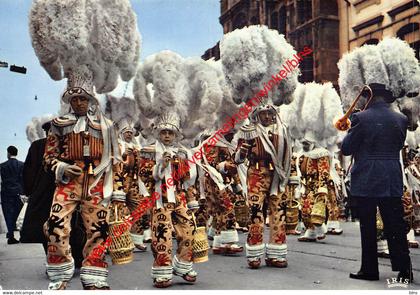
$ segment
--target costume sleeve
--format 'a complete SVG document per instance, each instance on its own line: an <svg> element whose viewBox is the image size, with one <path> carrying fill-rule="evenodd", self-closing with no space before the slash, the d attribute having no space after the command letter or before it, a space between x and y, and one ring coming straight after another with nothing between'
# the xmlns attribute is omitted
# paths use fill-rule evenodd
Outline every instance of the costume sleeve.
<svg viewBox="0 0 420 295"><path fill-rule="evenodd" d="M65 168L71 165L69 164L58 160L60 153L60 136L50 130L48 134L46 143L45 147L44 158L44 167L46 171L50 170L54 172L55 176L56 182L60 182L65 184L70 181L64 174Z"/></svg>
<svg viewBox="0 0 420 295"><path fill-rule="evenodd" d="M58 135L53 133L52 131L49 131L46 142L44 156L44 166L46 170L50 170L54 171L53 167L54 163L53 162L58 159L60 151L60 147L59 146L60 140Z"/></svg>
<svg viewBox="0 0 420 295"><path fill-rule="evenodd" d="M351 127L347 134L343 140L341 148L343 155L348 156L353 154L357 152L363 140L363 130L362 125L356 113L352 116L351 123Z"/></svg>

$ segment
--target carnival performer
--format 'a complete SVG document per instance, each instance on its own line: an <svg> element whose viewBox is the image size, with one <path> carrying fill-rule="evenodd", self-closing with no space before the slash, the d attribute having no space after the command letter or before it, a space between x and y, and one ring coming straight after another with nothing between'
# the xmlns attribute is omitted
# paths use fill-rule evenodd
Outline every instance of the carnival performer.
<svg viewBox="0 0 420 295"><path fill-rule="evenodd" d="M222 135L215 145L210 148L204 149L201 162L200 168L204 170L204 191L209 204L212 204L212 215L215 226L215 234L213 238L213 246L212 248L213 254L235 254L243 251L243 247L238 245L239 239L238 233L236 229L236 219L234 205L236 201L242 199L242 189L240 183L237 166L234 162L234 155L235 147L231 142L235 131L231 129L229 133ZM206 146L207 142L205 140L201 143ZM212 139L209 135L208 140Z"/></svg>
<svg viewBox="0 0 420 295"><path fill-rule="evenodd" d="M299 237L297 241L306 242L314 242L317 240L325 239L325 232L323 228L323 225L326 220L326 209L328 200L330 175L330 162L329 153L327 149L317 146L314 140L307 139L303 143L303 157L300 168L305 188L305 193L302 199L302 217L306 230L303 236Z"/></svg>
<svg viewBox="0 0 420 295"><path fill-rule="evenodd" d="M415 200L414 207L414 216L413 226L414 232L416 237L420 235L420 185L418 186L413 186L413 195ZM420 153L417 151L416 155L414 156L413 163L410 170L413 170L412 174L419 182L420 180ZM415 182L414 180L413 178L413 182Z"/></svg>
<svg viewBox="0 0 420 295"><path fill-rule="evenodd" d="M239 113L242 119L249 118L250 124L242 126L235 136L238 141L235 159L236 164L245 163L248 168L246 176L246 193L249 209L248 234L246 246L246 253L248 266L255 269L260 267L262 258L266 253L266 265L281 268L287 267L287 250L285 228L286 202L281 198L287 184L290 170L291 148L287 128L281 120L274 106L290 103L293 99L293 93L297 84L298 68L292 67L284 79L277 79L286 72L278 71L296 52L292 46L277 31L269 29L265 26L250 26L229 33L224 36L220 43L221 59L224 73L235 103L241 106ZM264 244L263 239L264 227L263 206L266 199L268 203L268 211L270 227L270 236L268 244ZM313 52L308 48L307 54ZM299 61L295 61L296 67Z"/></svg>
<svg viewBox="0 0 420 295"><path fill-rule="evenodd" d="M328 208L330 224L332 221L332 227L337 231L341 230L338 220L338 211L334 184L332 176L336 170L333 164L333 154L336 150L338 138L338 131L330 122L336 117L340 117L343 113L340 98L331 83L320 84L312 83L299 84L294 94L294 101L289 105L280 108L282 116L289 127L291 135L294 140L296 153L296 174L301 176L302 188L298 190L296 198L300 198L301 216L306 229L304 233L298 240L302 242L314 242L325 239L327 230L325 225Z"/></svg>
<svg viewBox="0 0 420 295"><path fill-rule="evenodd" d="M47 273L51 281L48 289L64 289L71 278L74 270L74 263L69 245L70 223L70 217L79 203L87 238L83 251L84 259L80 273L81 279L84 289L108 289L107 277L108 273L104 256L97 258L92 258L89 253L108 237L107 208L110 200L125 200L125 194L121 189L119 184L113 182L113 159L119 159L119 152L116 135L111 121L107 120L100 111L97 101L93 94L93 86L89 83L91 79L84 79L88 73L80 74L71 71L68 80L68 87L62 97L63 103L70 103L71 109L69 113L54 119L51 124L51 129L48 135L44 157L46 169L52 170L55 174L57 186L54 195L49 218L45 224L44 229L48 239Z"/></svg>
<svg viewBox="0 0 420 295"><path fill-rule="evenodd" d="M118 98L107 94L107 109L111 116L111 119L118 128L119 134L119 142L121 150L123 162L120 163L119 178L122 181L126 195L126 205L131 213L136 210L145 197L150 197L149 191L140 177L140 152L141 148L135 137L134 125L138 115L138 110L135 100L127 97ZM150 228L150 214L148 209L147 212L134 222L130 230L130 234L135 247L141 251L146 251L147 247L144 243L144 231Z"/></svg>
<svg viewBox="0 0 420 295"><path fill-rule="evenodd" d="M56 186L49 218L44 228L49 240L48 245L47 270L50 281L49 289L64 289L73 275L74 265L69 244L71 215L79 203L87 238L83 251L84 258L80 272L80 278L84 289L108 289L107 277L108 273L104 255L93 255L92 251L108 237L108 207L111 199L125 201L125 194L119 184L113 181L116 164L121 161L117 138L112 122L106 119L100 110L95 92L99 94L110 92L117 86L119 80L128 81L134 76L139 62L140 46L140 36L138 32L136 18L128 0L119 1L34 1L31 8L29 25L32 44L41 65L53 80L59 81L67 77L67 88L61 98L68 108L64 115L53 120L47 140L44 158L46 169L54 171L56 180Z"/></svg>
<svg viewBox="0 0 420 295"><path fill-rule="evenodd" d="M419 201L415 191L419 191L420 185L420 181L417 175L419 175L417 167L415 166L414 159L416 152L415 150L411 149L411 146L415 146L415 137L414 132L408 132L407 137L407 144L409 140L411 144L409 144L404 147L402 154L402 159L404 170L403 178L404 184L403 190L404 190L403 196L402 200L404 208L404 217L406 221L408 226L408 230L407 237L409 248L419 248L419 242L415 238L415 225L416 217L414 208L419 205Z"/></svg>
<svg viewBox="0 0 420 295"><path fill-rule="evenodd" d="M156 143L152 146L143 148L140 153L140 176L145 184L154 183L153 191L161 195L152 209L152 249L154 257L152 272L155 287L161 288L168 287L172 284L172 274L180 276L186 281L192 283L196 281L197 274L193 269L192 254L192 245L195 226L192 211L188 209L186 199L186 192L183 187L183 182L190 177L187 163L187 152L176 144L180 137L179 117L174 113L164 113L157 119L154 129ZM172 233L174 229L178 247L175 255L172 259Z"/></svg>
<svg viewBox="0 0 420 295"><path fill-rule="evenodd" d="M141 114L150 121L151 128L147 127L141 132L151 134L157 141L152 147L144 147L141 153L142 163L141 173L149 174L148 178L154 181L154 191L162 195L152 213L152 248L155 258L152 275L156 287L166 287L172 284L172 272L190 282L195 282L197 274L193 269L193 259L199 263L207 260L208 243L201 216L197 230L192 210L200 210L200 186L197 186L197 167L205 150L204 145L191 149L184 146L190 146L196 137L211 125L227 107L229 102L224 97L231 99L225 80L220 61L204 61L198 57L185 59L173 52L165 50L146 58L137 73L133 90ZM171 237L173 228L175 228L175 235L179 241L177 253L172 261L171 254L172 250ZM170 173L188 167L174 180L170 178ZM148 180L142 178L146 185ZM149 85L154 86L151 92ZM167 189L160 188L167 185Z"/></svg>
<svg viewBox="0 0 420 295"><path fill-rule="evenodd" d="M240 128L238 135L238 150L235 157L236 163L241 163L248 159L249 165L247 176L248 181L247 185L248 189L247 197L250 212L249 223L249 232L246 245L248 264L250 268L259 268L261 262L260 260L266 250L266 265L282 268L288 266L286 257L287 251L285 228L286 201L281 198L281 186L283 190L287 182L290 167L291 149L287 129L281 122L274 107L269 104L259 104L251 115L251 124ZM263 243L264 224L262 206L266 198L268 198L269 206L270 234L269 242L266 247Z"/></svg>

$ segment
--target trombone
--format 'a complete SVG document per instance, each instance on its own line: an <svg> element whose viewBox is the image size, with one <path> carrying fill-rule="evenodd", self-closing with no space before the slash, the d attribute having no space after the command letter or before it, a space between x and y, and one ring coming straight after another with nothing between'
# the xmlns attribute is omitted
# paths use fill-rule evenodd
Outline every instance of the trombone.
<svg viewBox="0 0 420 295"><path fill-rule="evenodd" d="M373 97L373 93L371 88L367 85L365 85L357 96L348 110L344 115L344 116L338 119L334 124L335 128L339 130L340 131L346 131L350 128L351 124L350 120L349 119L350 116L353 112L360 98L365 92L366 91L368 92L369 96L368 100L363 109L364 110L366 109Z"/></svg>

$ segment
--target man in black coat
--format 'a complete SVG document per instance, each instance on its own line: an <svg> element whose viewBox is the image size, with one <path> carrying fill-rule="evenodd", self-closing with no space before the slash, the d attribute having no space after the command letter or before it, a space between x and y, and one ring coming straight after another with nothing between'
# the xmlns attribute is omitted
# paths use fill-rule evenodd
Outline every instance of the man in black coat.
<svg viewBox="0 0 420 295"><path fill-rule="evenodd" d="M17 148L13 146L7 147L8 159L6 162L0 164L1 190L1 204L8 231L6 236L8 239L7 244L15 244L20 242L14 238L14 231L16 226L16 222L23 205L19 195L23 195L23 181L22 176L23 166L23 162L16 159L18 152Z"/></svg>
<svg viewBox="0 0 420 295"><path fill-rule="evenodd" d="M402 169L400 163L400 152L404 145L408 123L407 117L398 112L393 111L390 107L390 102L395 100L391 92L387 90L383 84L370 84L373 94L372 101L365 111L353 114L351 121L351 128L343 141L341 149L344 155L352 155L354 159L354 164L351 170L351 194L357 201L359 213L362 248L362 264L359 272L350 274L351 279L379 280L379 276L376 237L376 211L378 206L382 217L391 257L392 271L399 271L398 277L412 281L412 274L406 232L406 227L403 218L403 208L401 198L403 194L403 186Z"/></svg>
<svg viewBox="0 0 420 295"><path fill-rule="evenodd" d="M56 187L54 174L50 171L46 171L43 167L43 158L45 149L46 137L33 142L30 147L24 164L23 175L24 192L29 198L24 220L21 231L21 237L20 241L23 243L42 243L46 254L47 250L48 242L43 230L44 223L48 220L51 208L54 192ZM85 237L82 223L80 219L80 213L76 211L72 217L72 229L70 237L70 244L72 248L72 255L75 261L75 266L80 268L83 258L82 251L85 241ZM50 122L42 124L42 127L47 134L50 128Z"/></svg>
<svg viewBox="0 0 420 295"><path fill-rule="evenodd" d="M25 215L23 225L21 231L21 243L42 243L46 254L47 248L47 240L43 231L43 225L48 218L52 202L52 197L55 190L55 178L52 172L46 172L43 168L42 164L44 151L45 149L46 137L33 142L30 147L24 164L23 173L24 187L25 195L29 196L28 205ZM44 123L43 127L48 128Z"/></svg>

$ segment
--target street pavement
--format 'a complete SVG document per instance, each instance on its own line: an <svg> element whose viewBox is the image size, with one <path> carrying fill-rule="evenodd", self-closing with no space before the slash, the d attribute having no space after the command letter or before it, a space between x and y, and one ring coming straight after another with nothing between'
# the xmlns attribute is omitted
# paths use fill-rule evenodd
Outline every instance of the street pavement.
<svg viewBox="0 0 420 295"><path fill-rule="evenodd" d="M284 269L279 269L263 266L257 270L248 269L246 264L245 253L237 256L222 256L209 254L209 261L205 263L195 264L195 269L198 273L198 281L193 285L188 285L179 277L174 276L172 290L181 289L191 290L244 289L331 290L335 289L344 290L360 289L365 290L388 290L387 279L391 280L396 277L397 273L391 271L389 259L379 258L380 280L374 282L354 280L349 278L349 273L358 271L360 266L360 237L358 223L352 222L341 223L345 232L339 236L328 235L326 239L320 242L312 243L297 242L297 236L288 236L287 240L288 248L288 267ZM0 287L7 290L32 290L47 289L48 282L45 272L45 256L41 244L27 244L7 245L5 236L3 233L0 239ZM126 289L133 290L154 289L150 275L152 256L149 244L149 251L141 253L136 251L133 263L125 265L112 265L109 258L109 282L112 289ZM420 249L410 249L414 275L417 282L408 286L408 290L420 290ZM78 269L67 288L71 290L82 290ZM240 233L240 240L243 245L247 236ZM399 287L391 289L402 289Z"/></svg>

